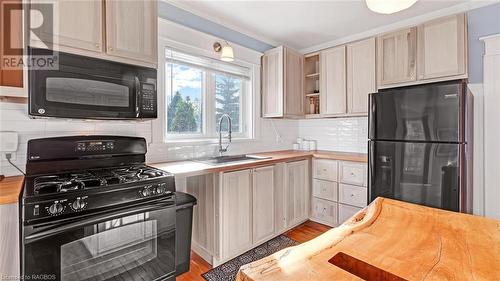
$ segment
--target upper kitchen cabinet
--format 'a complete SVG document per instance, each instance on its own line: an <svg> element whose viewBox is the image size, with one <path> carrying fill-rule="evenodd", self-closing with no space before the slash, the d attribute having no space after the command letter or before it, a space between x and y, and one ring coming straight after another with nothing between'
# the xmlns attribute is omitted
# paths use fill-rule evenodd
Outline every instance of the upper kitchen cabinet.
<svg viewBox="0 0 500 281"><path fill-rule="evenodd" d="M11 13L10 18L9 25L5 25L0 33L0 61L3 63L0 66L0 96L19 97L27 97L26 76L26 72L22 66L14 66L4 65L9 59L19 57L23 55L23 17L22 13ZM22 9L22 4L21 0L15 0L13 1L9 1L9 4L18 9ZM4 47L9 46L16 48L16 50L11 50L8 55Z"/></svg>
<svg viewBox="0 0 500 281"><path fill-rule="evenodd" d="M67 51L69 47L78 50L84 50L97 52L101 52L103 47L103 38L102 34L103 26L103 2L99 1L73 1L51 0L54 4L54 12L57 17L54 17L54 26L42 26L38 37L30 37L30 45L33 46L43 47L41 42L47 42L56 44L60 47L62 51ZM38 13L31 13L30 22L37 22L44 19L39 19L42 15ZM36 8L37 3L48 3L44 0L31 0L31 8Z"/></svg>
<svg viewBox="0 0 500 281"><path fill-rule="evenodd" d="M417 29L414 27L406 29L382 35L377 38L378 60L378 87L394 84L410 82L415 81L416 79L417 33Z"/></svg>
<svg viewBox="0 0 500 281"><path fill-rule="evenodd" d="M320 82L320 111L321 115L337 115L346 113L346 46L341 46L319 52L320 54L321 75Z"/></svg>
<svg viewBox="0 0 500 281"><path fill-rule="evenodd" d="M466 22L464 14L458 14L424 23L418 27L418 80L440 78L454 76L463 76L467 74L466 31ZM460 79L466 77L456 77Z"/></svg>
<svg viewBox="0 0 500 281"><path fill-rule="evenodd" d="M262 116L266 118L287 117L295 118L304 116L303 78L303 55L293 50L283 46L266 51L262 59Z"/></svg>
<svg viewBox="0 0 500 281"><path fill-rule="evenodd" d="M366 114L368 111L368 94L376 92L376 71L375 58L376 54L375 49L375 38L370 38L365 40L353 43L347 45L347 110L348 114Z"/></svg>
<svg viewBox="0 0 500 281"><path fill-rule="evenodd" d="M75 1L49 0L55 4L55 14L54 29L48 27L40 32L39 39L35 36L30 36L30 46L45 48L45 42L54 43L60 51L127 63L153 67L157 67L157 1L152 0L123 1L115 0ZM39 21L37 13L31 13L30 22ZM38 3L47 3L47 0L32 0L30 5L34 6Z"/></svg>
<svg viewBox="0 0 500 281"><path fill-rule="evenodd" d="M109 55L138 60L153 63L157 63L157 39L158 35L157 28L157 1L151 1L147 0L139 1L106 0L106 31L107 47L106 51Z"/></svg>

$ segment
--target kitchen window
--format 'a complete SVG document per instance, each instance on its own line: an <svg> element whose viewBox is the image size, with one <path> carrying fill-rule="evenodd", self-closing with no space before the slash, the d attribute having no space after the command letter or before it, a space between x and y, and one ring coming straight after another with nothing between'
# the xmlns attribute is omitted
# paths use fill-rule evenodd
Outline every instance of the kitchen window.
<svg viewBox="0 0 500 281"><path fill-rule="evenodd" d="M251 69L235 64L225 63L214 59L183 53L167 48L165 54L165 62L166 138L168 140L214 139L218 137L219 128L218 126L220 117L224 114L228 114L232 120L232 130L234 138L252 138L252 118L251 77ZM221 128L224 132L228 130L226 121Z"/></svg>

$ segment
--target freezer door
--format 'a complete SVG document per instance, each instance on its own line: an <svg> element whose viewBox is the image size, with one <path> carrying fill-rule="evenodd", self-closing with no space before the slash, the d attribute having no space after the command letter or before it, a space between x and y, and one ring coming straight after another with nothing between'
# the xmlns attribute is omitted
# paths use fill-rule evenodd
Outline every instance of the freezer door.
<svg viewBox="0 0 500 281"><path fill-rule="evenodd" d="M369 139L374 140L397 140L439 142L465 142L464 130L465 96L464 84L456 82L441 83L386 90L370 95L369 130Z"/></svg>
<svg viewBox="0 0 500 281"><path fill-rule="evenodd" d="M460 207L461 172L460 157L461 149L459 144L425 143L411 142L369 141L369 202L373 201L378 196L454 211L459 211Z"/></svg>

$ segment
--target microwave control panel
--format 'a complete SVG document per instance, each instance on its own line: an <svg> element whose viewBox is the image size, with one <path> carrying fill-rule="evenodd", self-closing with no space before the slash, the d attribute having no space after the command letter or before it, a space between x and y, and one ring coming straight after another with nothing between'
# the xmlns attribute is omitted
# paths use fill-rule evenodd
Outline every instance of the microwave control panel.
<svg viewBox="0 0 500 281"><path fill-rule="evenodd" d="M156 94L155 85L146 83L143 83L141 87L142 101L141 107L142 111L156 111Z"/></svg>

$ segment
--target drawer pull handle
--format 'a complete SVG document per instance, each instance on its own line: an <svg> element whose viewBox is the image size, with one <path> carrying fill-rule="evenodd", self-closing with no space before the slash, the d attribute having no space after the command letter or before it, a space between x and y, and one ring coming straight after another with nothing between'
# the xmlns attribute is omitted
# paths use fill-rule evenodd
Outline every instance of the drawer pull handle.
<svg viewBox="0 0 500 281"><path fill-rule="evenodd" d="M350 174L351 176L355 176L355 173L351 172Z"/></svg>
<svg viewBox="0 0 500 281"><path fill-rule="evenodd" d="M353 197L356 195L351 193L351 195L349 196Z"/></svg>

